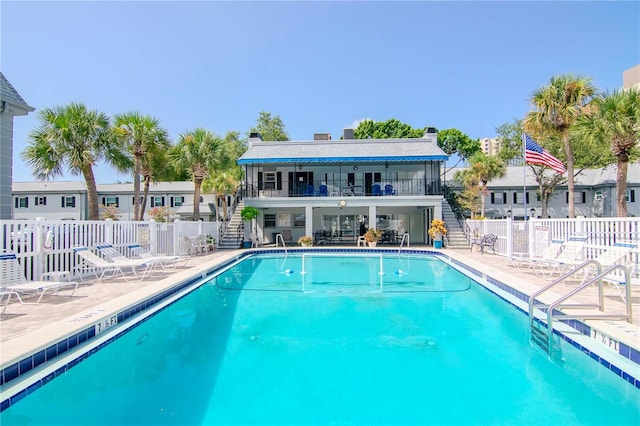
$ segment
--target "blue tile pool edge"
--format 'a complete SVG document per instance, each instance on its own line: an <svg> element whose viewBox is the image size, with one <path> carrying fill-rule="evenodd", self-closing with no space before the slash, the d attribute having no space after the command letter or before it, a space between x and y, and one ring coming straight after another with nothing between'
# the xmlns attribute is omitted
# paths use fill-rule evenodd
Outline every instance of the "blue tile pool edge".
<svg viewBox="0 0 640 426"><path fill-rule="evenodd" d="M61 340L6 367L0 371L0 390L14 380L38 367L42 367L46 363L66 354L72 349L95 338L95 325L91 325ZM284 250L276 248L272 249L247 250L234 257L209 268L179 282L175 285L124 310L117 313L118 324L154 306L180 291L195 283L213 275L232 264L254 254L280 254ZM527 295L441 252L422 249L402 249L402 255L427 255L445 259L451 264L477 277L480 285L527 316L527 312L501 295L481 283L482 279L522 301L528 302ZM54 371L16 394L11 396L0 402L0 413L12 405L96 352L123 334L143 323L145 319L128 327L109 339ZM555 334L639 389L640 379L593 352L559 330L553 329ZM331 253L356 253L361 252L391 254L399 251L382 248L371 249L335 248L317 248L310 249L288 249L288 253L310 253L314 252ZM620 342L618 352L623 357L640 366L640 352ZM588 337L591 332L591 327L577 320L563 322Z"/></svg>

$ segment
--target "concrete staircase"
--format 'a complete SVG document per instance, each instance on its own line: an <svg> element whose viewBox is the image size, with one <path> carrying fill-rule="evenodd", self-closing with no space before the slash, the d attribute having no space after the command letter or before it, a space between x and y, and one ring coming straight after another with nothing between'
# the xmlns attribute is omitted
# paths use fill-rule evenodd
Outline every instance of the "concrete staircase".
<svg viewBox="0 0 640 426"><path fill-rule="evenodd" d="M239 249L242 245L242 238L238 239L238 229L243 230L243 221L240 214L241 211L244 206L244 202L242 201L237 205L233 215L224 234L221 238L219 245L219 249Z"/></svg>
<svg viewBox="0 0 640 426"><path fill-rule="evenodd" d="M445 248L456 249L469 249L469 243L466 238L462 229L459 224L453 211L447 201L443 199L442 203L443 221L444 219L447 229L447 238L445 238Z"/></svg>

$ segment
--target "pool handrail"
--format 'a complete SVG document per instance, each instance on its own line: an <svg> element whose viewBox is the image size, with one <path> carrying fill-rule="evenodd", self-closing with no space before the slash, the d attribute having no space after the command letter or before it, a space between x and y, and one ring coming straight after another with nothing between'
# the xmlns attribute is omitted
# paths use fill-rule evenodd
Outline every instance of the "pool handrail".
<svg viewBox="0 0 640 426"><path fill-rule="evenodd" d="M276 234L276 246L277 248L279 244L278 241L281 241L284 249L285 254L288 254L286 246L283 235L281 233L277 233L279 234Z"/></svg>
<svg viewBox="0 0 640 426"><path fill-rule="evenodd" d="M407 245L408 248L410 245L410 237L409 233L405 232L403 236L398 250L398 253L399 255L401 251L405 241L406 239Z"/></svg>

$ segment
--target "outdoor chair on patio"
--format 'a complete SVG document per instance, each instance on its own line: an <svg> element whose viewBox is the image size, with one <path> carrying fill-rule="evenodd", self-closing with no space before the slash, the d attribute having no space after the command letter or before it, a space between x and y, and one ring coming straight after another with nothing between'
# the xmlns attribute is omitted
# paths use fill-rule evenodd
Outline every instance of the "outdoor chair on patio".
<svg viewBox="0 0 640 426"><path fill-rule="evenodd" d="M396 195L396 191L391 184L387 184L384 188L384 194L385 196L389 196Z"/></svg>
<svg viewBox="0 0 640 426"><path fill-rule="evenodd" d="M637 243L627 242L617 242L605 249L592 260L596 261L599 264L602 271L616 264L624 264L627 256L637 247ZM596 275L597 269L595 265L591 265L586 268L582 282L585 282ZM615 278L620 271L617 271L614 275L614 279L609 280L605 277L604 281L611 283L615 286Z"/></svg>
<svg viewBox="0 0 640 426"><path fill-rule="evenodd" d="M583 258L583 252L587 239L586 235L573 235L563 245L560 254L554 259L545 259L539 262L540 272L544 275L543 267L549 270L548 276L551 277L555 272L561 274L576 265L582 262Z"/></svg>
<svg viewBox="0 0 640 426"><path fill-rule="evenodd" d="M521 256L512 256L508 259L507 264L517 269L525 268L526 269L531 269L536 272L537 267L541 262L552 261L556 260L561 250L564 243L564 239L552 239L551 243L543 250L540 256L529 257Z"/></svg>
<svg viewBox="0 0 640 426"><path fill-rule="evenodd" d="M473 246L475 245L479 246L481 253L484 254L485 249L491 249L495 255L495 244L497 240L497 236L493 234L487 234L481 238L472 240L471 245L471 249L473 252Z"/></svg>
<svg viewBox="0 0 640 426"><path fill-rule="evenodd" d="M15 254L5 252L0 255L0 291L3 295L8 297L7 301L3 309L4 312L11 296L15 294L20 303L26 304L19 295L30 294L40 295L34 304L39 304L46 293L52 291L57 294L62 288L68 287L72 292L68 295L72 297L80 283L73 281L56 281L52 280L48 281L47 278L53 278L62 275L66 273L55 272L41 274L44 280L40 281L28 281L24 275L24 271ZM69 277L68 272L65 276Z"/></svg>
<svg viewBox="0 0 640 426"><path fill-rule="evenodd" d="M163 268L172 264L175 269L178 264L184 262L182 266L186 266L191 257L187 255L185 256L164 256L154 255L139 244L131 244L127 246L131 253L138 258L147 260L152 261L158 261Z"/></svg>
<svg viewBox="0 0 640 426"><path fill-rule="evenodd" d="M114 262L109 261L93 253L86 247L74 247L73 252L79 256L81 260L74 268L83 282L82 271L92 271L99 282L106 276L110 278L114 278L120 275L127 281L129 280L123 269L129 269L135 277L141 280L151 275L158 262L152 261L148 261L144 259L127 259ZM138 275L137 268L143 268L142 275Z"/></svg>

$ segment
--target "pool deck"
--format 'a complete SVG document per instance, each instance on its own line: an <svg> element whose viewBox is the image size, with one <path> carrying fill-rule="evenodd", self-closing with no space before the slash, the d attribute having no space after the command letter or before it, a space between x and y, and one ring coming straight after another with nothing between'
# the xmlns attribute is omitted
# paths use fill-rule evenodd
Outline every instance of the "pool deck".
<svg viewBox="0 0 640 426"><path fill-rule="evenodd" d="M179 281L201 273L215 265L237 256L242 250L218 251L207 255L193 257L185 267L170 268L142 281L126 281L121 279L97 281L88 279L85 284L80 285L73 296L66 296L69 292L65 291L47 296L37 305L21 305L14 298L0 319L0 366L5 366L51 343L61 339L97 321L134 304L172 286ZM516 269L509 265L505 257L466 250L442 249L442 253L451 257L526 294L530 294L551 280L535 274L530 270ZM613 320L586 320L590 326L633 348L640 350L640 295L633 293L633 323ZM605 294L605 305L608 313L625 313L625 306L615 289L606 287ZM595 291L593 287L575 299L594 301ZM559 288L570 289L569 285L560 284ZM429 247L412 247L412 249L433 249ZM549 292L550 298L558 294ZM351 246L335 248L355 248Z"/></svg>

